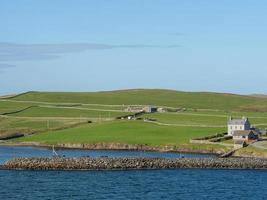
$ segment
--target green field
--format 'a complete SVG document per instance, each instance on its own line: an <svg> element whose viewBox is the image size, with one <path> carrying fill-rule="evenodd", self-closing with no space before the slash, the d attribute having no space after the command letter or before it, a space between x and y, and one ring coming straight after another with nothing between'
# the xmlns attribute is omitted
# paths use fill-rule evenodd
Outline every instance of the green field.
<svg viewBox="0 0 267 200"><path fill-rule="evenodd" d="M169 90L147 90L139 89L137 90L126 90L106 92L78 93L74 93L64 92L60 93L56 92L31 92L16 96L12 98L13 100L28 101L34 101L55 103L76 103L91 104L114 105L151 105L188 108L199 109L215 109L231 111L236 110L242 110L246 111L251 110L259 111L260 110L267 111L267 98L255 98L257 97L228 94L197 92L180 92Z"/></svg>
<svg viewBox="0 0 267 200"><path fill-rule="evenodd" d="M211 135L217 132L222 132L225 130L222 128L205 128L183 127L177 127L161 126L140 121L118 121L116 122L110 122L90 124L75 128L35 135L24 138L20 141L32 141L51 144L62 143L116 143L139 144L156 145L154 146L163 145L176 145L185 144L189 143L190 138Z"/></svg>
<svg viewBox="0 0 267 200"><path fill-rule="evenodd" d="M30 133L35 132L43 131L51 129L71 126L76 123L84 122L87 120L100 122L99 121L113 120L117 117L122 116L129 114L129 113L123 111L123 107L113 106L89 105L58 103L47 103L28 101L24 102L18 101L11 99L0 100L0 135L2 134L18 132L22 132L26 134Z"/></svg>
<svg viewBox="0 0 267 200"><path fill-rule="evenodd" d="M36 105L33 103L26 103L16 102L4 101L0 100L0 114L2 114L16 111L24 109L31 106Z"/></svg>
<svg viewBox="0 0 267 200"><path fill-rule="evenodd" d="M80 118L78 117L97 118L112 118L122 116L128 114L128 113L117 112L115 111L109 112L111 111L91 110L73 108L49 107L32 107L32 108L25 110L25 111L13 114L9 114L9 116L13 116L30 117L73 117Z"/></svg>
<svg viewBox="0 0 267 200"><path fill-rule="evenodd" d="M87 122L83 120L73 119L40 119L34 118L28 119L18 118L0 117L0 135L3 134L7 134L20 133L29 134L37 132L42 132L55 129L62 128L72 127L73 125L82 123L86 123Z"/></svg>
<svg viewBox="0 0 267 200"><path fill-rule="evenodd" d="M19 95L9 98L0 100L0 130L0 134L9 132L38 133L15 140L17 142L39 142L45 144L74 143L85 144L108 143L137 144L145 144L151 146L168 146L183 147L202 150L205 149L227 149L220 145L198 145L189 143L190 139L226 132L227 121L230 115L237 118L244 116L248 116L252 124L262 128L267 128L267 99L247 96L228 94L206 93L179 92L168 90L125 90L122 91L86 93L30 92ZM173 112L146 114L140 116L140 120L135 121L123 120L116 120L117 117L131 114L124 111L128 105L156 105L160 107L184 108L184 110L179 112ZM156 121L144 122L144 119L151 119ZM87 121L93 121L89 125Z"/></svg>
<svg viewBox="0 0 267 200"><path fill-rule="evenodd" d="M230 115L226 115L221 112L218 111L211 114L209 114L201 112L192 112L170 113L159 113L147 114L143 116L147 118L156 119L158 123L159 122L166 124L173 125L189 125L196 126L217 127L226 127L227 125L227 121ZM256 116L253 112L252 114L248 113L240 113L236 114L232 113L231 117L232 116L235 118L241 118L245 116L249 117L249 119L252 125L257 125L261 127L267 127L267 113L264 114L266 115Z"/></svg>

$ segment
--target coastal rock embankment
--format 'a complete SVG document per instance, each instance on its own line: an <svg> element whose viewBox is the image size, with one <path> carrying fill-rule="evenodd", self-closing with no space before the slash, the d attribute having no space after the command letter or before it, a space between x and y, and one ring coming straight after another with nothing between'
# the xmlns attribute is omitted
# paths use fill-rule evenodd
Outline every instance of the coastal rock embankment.
<svg viewBox="0 0 267 200"><path fill-rule="evenodd" d="M139 169L168 169L191 168L198 168L205 169L203 168L214 169L267 169L267 159L245 158L183 158L175 159L153 158L96 158L84 157L74 158L55 157L51 158L16 158L9 161L4 164L2 168L9 169L39 170L116 170Z"/></svg>

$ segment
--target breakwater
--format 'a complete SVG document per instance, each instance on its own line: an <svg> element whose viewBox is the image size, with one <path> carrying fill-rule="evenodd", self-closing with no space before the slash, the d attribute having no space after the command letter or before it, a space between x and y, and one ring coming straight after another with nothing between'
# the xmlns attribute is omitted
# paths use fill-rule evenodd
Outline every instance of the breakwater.
<svg viewBox="0 0 267 200"><path fill-rule="evenodd" d="M177 169L181 168L224 169L267 169L267 159L247 158L183 158L175 159L153 158L106 158L108 157L100 158L96 158L84 157L74 158L55 157L51 158L16 158L6 162L2 167L4 169L13 169L36 170L116 170L139 169Z"/></svg>

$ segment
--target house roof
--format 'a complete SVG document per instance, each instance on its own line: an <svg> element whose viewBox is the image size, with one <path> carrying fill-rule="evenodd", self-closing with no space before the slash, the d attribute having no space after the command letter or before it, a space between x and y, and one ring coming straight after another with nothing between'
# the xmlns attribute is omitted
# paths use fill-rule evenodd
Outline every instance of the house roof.
<svg viewBox="0 0 267 200"><path fill-rule="evenodd" d="M228 121L228 125L245 125L248 121L248 119L247 118L244 118L240 119L231 119Z"/></svg>
<svg viewBox="0 0 267 200"><path fill-rule="evenodd" d="M243 140L236 140L235 139L234 144L242 145L246 142Z"/></svg>
<svg viewBox="0 0 267 200"><path fill-rule="evenodd" d="M256 132L252 130L240 130L238 131L234 131L233 136L247 136L252 133L252 134L256 135Z"/></svg>

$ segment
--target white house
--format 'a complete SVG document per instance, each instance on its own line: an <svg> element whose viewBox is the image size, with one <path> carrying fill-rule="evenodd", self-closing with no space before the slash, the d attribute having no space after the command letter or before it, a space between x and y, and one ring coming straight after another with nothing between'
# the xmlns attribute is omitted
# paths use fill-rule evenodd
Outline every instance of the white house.
<svg viewBox="0 0 267 200"><path fill-rule="evenodd" d="M233 136L233 135L235 132L236 131L242 131L251 130L251 126L249 121L248 118L244 117L241 119L233 119L231 116L228 122L228 135Z"/></svg>

